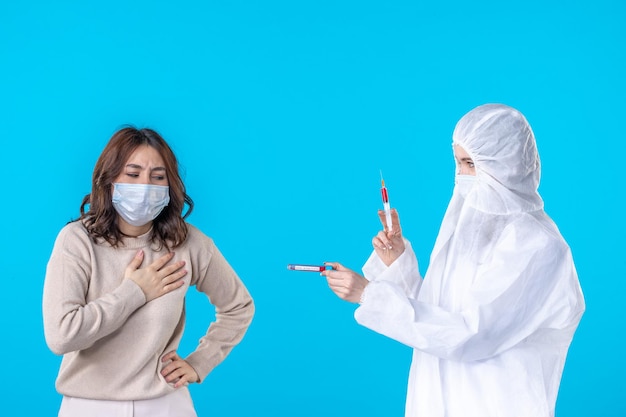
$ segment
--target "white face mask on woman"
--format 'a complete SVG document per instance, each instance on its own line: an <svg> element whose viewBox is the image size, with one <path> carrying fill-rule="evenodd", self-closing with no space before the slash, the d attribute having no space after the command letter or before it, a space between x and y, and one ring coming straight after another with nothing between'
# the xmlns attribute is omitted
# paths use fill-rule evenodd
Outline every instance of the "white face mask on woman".
<svg viewBox="0 0 626 417"><path fill-rule="evenodd" d="M464 198L466 198L475 183L476 179L476 175L465 175L457 174L455 177L455 192L457 192Z"/></svg>
<svg viewBox="0 0 626 417"><path fill-rule="evenodd" d="M114 187L112 199L113 205L118 214L129 224L136 227L144 225L155 219L168 204L170 199L168 186L164 186L144 184L114 183Z"/></svg>

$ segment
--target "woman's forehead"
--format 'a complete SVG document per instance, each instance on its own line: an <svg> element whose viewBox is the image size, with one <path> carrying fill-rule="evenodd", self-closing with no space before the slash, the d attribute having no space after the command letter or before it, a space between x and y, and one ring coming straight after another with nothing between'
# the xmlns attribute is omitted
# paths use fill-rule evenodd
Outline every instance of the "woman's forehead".
<svg viewBox="0 0 626 417"><path fill-rule="evenodd" d="M160 153L155 148L148 145L142 145L138 147L131 153L126 162L126 165L131 164L138 165L144 168L156 165L163 167L164 161Z"/></svg>

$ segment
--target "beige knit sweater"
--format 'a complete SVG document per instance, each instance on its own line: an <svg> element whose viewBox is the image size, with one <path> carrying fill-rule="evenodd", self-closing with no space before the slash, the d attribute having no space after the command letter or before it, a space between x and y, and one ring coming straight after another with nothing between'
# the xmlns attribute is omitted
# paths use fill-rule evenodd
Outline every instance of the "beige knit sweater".
<svg viewBox="0 0 626 417"><path fill-rule="evenodd" d="M196 371L202 380L220 363L245 334L254 314L253 301L244 285L211 240L196 228L190 225L187 240L174 250L175 256L171 262L186 260L185 286L147 303L141 289L132 280L123 278L125 269L140 248L144 248L145 256L141 268L166 253L166 249L155 251L148 234L133 238L126 238L117 249L106 243L93 243L81 222L72 222L64 227L58 235L47 267L43 298L44 327L47 344L54 353L63 355L56 386L59 393L69 396L106 400L138 400L158 397L172 392L174 388L159 375L163 365L160 359L167 352L177 349L182 336L185 322L185 295L190 286L206 294L215 308L215 318L195 350L185 359Z"/></svg>

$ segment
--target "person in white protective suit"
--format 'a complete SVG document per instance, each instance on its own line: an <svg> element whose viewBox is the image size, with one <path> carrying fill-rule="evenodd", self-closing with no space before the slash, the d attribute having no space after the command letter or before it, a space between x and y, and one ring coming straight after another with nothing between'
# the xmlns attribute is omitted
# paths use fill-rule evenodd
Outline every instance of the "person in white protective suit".
<svg viewBox="0 0 626 417"><path fill-rule="evenodd" d="M328 262L336 269L323 272L331 289L342 299L360 304L355 313L357 323L414 348L407 390L406 416L445 417L534 417L553 416L559 386L568 349L585 308L585 304L569 246L543 208L543 201L538 193L540 162L532 130L523 115L513 108L499 104L486 104L473 109L458 121L453 134L453 148L457 164L455 187L434 247L427 272L423 280L418 269L418 263L409 241L402 237L398 213L392 209L392 231L386 229L384 214L379 212L384 229L373 238L374 251L363 267L364 277L338 263Z"/></svg>

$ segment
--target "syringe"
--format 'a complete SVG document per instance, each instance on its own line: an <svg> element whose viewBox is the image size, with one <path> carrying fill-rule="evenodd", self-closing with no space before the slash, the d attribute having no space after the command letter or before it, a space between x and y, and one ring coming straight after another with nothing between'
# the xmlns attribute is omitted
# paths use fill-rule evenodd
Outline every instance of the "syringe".
<svg viewBox="0 0 626 417"><path fill-rule="evenodd" d="M385 184L381 169L380 173L381 177L381 191L383 203L384 210L388 232L392 231L392 223L390 207L387 190Z"/></svg>

